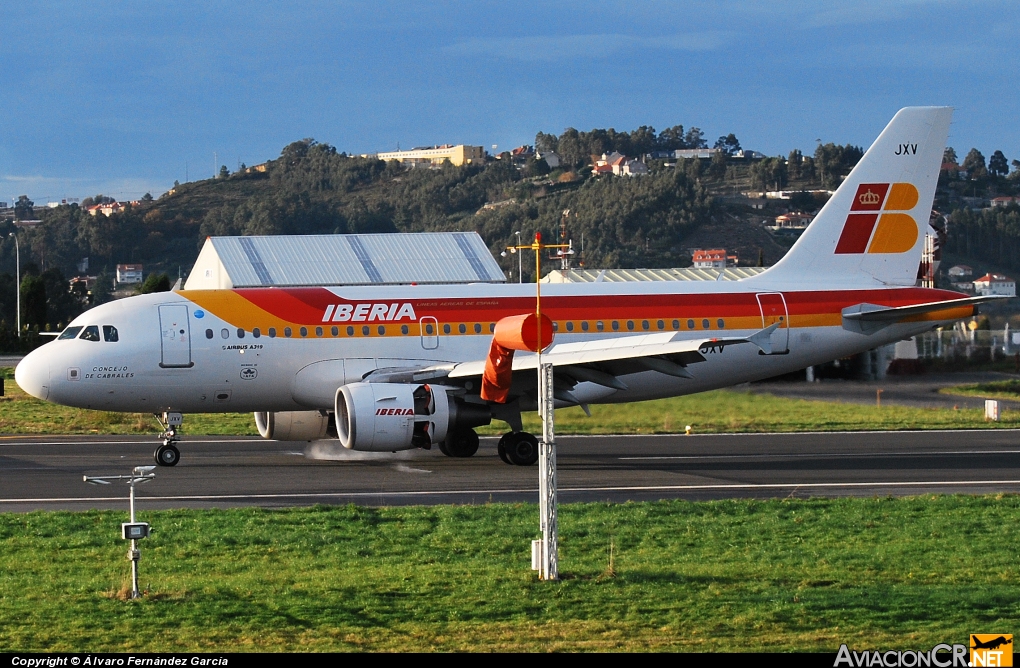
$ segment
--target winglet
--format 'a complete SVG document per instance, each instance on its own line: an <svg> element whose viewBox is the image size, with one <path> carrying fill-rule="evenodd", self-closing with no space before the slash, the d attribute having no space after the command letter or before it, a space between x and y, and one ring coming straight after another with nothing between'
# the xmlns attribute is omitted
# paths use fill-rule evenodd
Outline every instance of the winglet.
<svg viewBox="0 0 1020 668"><path fill-rule="evenodd" d="M777 322L746 338L747 340L759 348L764 354L768 355L772 354L771 334L779 327L781 323Z"/></svg>

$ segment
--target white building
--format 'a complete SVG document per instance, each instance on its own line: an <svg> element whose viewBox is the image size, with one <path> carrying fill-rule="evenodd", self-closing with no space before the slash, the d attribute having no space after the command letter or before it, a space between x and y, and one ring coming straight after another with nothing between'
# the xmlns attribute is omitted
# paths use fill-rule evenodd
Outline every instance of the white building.
<svg viewBox="0 0 1020 668"><path fill-rule="evenodd" d="M143 265L139 264L118 264L116 267L116 282L119 284L135 284L143 282Z"/></svg>
<svg viewBox="0 0 1020 668"><path fill-rule="evenodd" d="M998 274L987 274L973 282L975 292L980 296L1002 295L1007 296L1016 296L1016 289L1014 280L1006 276Z"/></svg>

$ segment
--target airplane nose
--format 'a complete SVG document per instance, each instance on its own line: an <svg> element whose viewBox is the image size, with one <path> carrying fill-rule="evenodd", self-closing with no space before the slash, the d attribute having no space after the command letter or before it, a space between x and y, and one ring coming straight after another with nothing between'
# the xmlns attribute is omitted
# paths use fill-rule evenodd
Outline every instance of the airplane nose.
<svg viewBox="0 0 1020 668"><path fill-rule="evenodd" d="M15 370L15 379L18 385L27 393L39 399L46 400L49 394L49 361L46 354L41 350L37 350L28 354L17 366Z"/></svg>

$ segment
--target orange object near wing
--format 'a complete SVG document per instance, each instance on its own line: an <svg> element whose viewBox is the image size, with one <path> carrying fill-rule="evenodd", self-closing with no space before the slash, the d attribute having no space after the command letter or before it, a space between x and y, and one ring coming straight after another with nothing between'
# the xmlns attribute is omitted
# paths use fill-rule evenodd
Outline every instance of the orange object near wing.
<svg viewBox="0 0 1020 668"><path fill-rule="evenodd" d="M505 317L496 323L494 335L494 341L504 348L512 350L529 350L533 352L539 352L539 338L538 319L534 313ZM541 346L543 350L553 342L553 329L552 322L547 316L541 315Z"/></svg>
<svg viewBox="0 0 1020 668"><path fill-rule="evenodd" d="M534 313L507 317L497 322L482 378L482 385L480 395L483 400L505 403L509 392L512 380L512 363L515 350L527 350L538 352L539 339L538 318ZM552 321L546 316L541 315L541 344L543 349L552 343L553 335Z"/></svg>

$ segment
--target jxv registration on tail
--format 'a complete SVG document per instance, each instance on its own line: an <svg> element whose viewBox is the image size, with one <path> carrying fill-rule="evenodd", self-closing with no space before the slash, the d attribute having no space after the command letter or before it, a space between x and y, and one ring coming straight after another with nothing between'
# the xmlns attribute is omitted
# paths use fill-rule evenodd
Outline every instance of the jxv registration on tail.
<svg viewBox="0 0 1020 668"><path fill-rule="evenodd" d="M151 412L164 417L166 430L156 462L172 466L179 460L175 430L183 413L252 411L264 437L285 440L339 438L347 449L378 451L437 447L450 456L471 456L479 443L474 428L498 419L510 425L499 446L503 461L521 466L535 463L536 438L522 431L521 413L537 406L534 341L545 329L543 361L554 364L557 406L628 402L689 394L781 374L857 353L971 316L980 298L915 285L922 247L952 112L949 108L905 108L898 113L782 261L753 278L729 282L551 284L543 289L542 320L526 317L536 306L531 286L508 284L183 290L134 297L99 306L81 315L55 340L30 353L16 368L16 382L33 396L59 404L112 411Z"/></svg>

